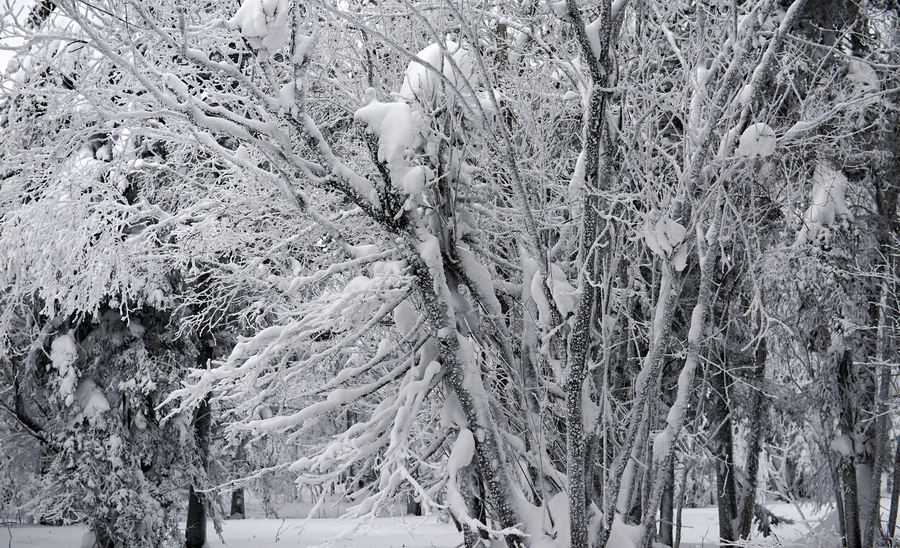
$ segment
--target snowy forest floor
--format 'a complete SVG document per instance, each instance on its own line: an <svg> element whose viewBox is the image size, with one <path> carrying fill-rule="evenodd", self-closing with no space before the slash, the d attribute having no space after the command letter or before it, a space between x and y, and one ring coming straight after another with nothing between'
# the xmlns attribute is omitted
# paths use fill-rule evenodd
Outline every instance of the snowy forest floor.
<svg viewBox="0 0 900 548"><path fill-rule="evenodd" d="M269 519L262 517L258 508L248 507L249 519L225 521L223 534L225 545L218 539L210 522L208 532L208 545L212 548L223 546L230 548L272 548L317 546L334 537L346 536L334 544L334 548L454 548L462 544L462 536L451 522L447 522L436 515L425 517L405 516L377 518L370 528L353 531L355 523L333 518L312 519L305 523L298 515L305 505L281 507L279 514L285 519ZM824 532L822 525L834 521L825 518L833 513L831 507L817 508L810 505L793 505L780 503L767 505L776 515L794 520L795 524L779 527L776 531L777 538L770 537L753 542L751 546L778 546L827 548L841 545L835 534ZM15 524L0 530L0 547L21 548L80 548L86 529L81 525L56 527L25 524ZM686 548L708 548L717 546L718 527L716 508L684 509L681 547Z"/></svg>

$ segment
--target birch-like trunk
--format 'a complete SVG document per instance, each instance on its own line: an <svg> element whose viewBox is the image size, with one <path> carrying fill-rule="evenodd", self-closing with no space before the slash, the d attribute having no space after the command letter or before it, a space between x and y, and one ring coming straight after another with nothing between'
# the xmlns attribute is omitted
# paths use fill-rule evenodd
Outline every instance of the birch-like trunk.
<svg viewBox="0 0 900 548"><path fill-rule="evenodd" d="M572 332L569 339L566 390L567 465L571 548L588 548L588 507L586 474L587 462L587 443L583 413L584 384L587 377L587 363L590 347L590 335L596 296L593 285L597 278L598 261L595 253L601 203L600 192L608 188L612 179L611 140L605 133L605 110L610 93L606 88L611 65L610 55L613 21L611 0L602 0L599 29L591 31L583 23L576 0L567 0L567 7L578 37L583 61L587 66L590 79L587 108L584 114L582 145L584 156L585 191L579 247L580 280L579 287L580 294ZM588 37L587 32L597 32L597 36ZM596 51L591 44L595 39L598 46Z"/></svg>
<svg viewBox="0 0 900 548"><path fill-rule="evenodd" d="M425 310L439 349L438 355L448 384L458 399L469 428L475 435L475 463L484 481L488 499L487 504L493 510L491 516L504 529L511 529L520 524L514 494L498 432L490 411L489 396L485 388L480 367L474 360L474 352L464 350L463 336L458 332L443 260L436 241L425 241L435 238L426 234L410 234L407 241L410 248L410 262L417 279L419 292L425 305ZM505 537L509 548L525 547L524 541L520 535L508 533ZM426 255L423 251L426 247L430 252Z"/></svg>
<svg viewBox="0 0 900 548"><path fill-rule="evenodd" d="M674 443L683 426L688 399L692 390L695 371L699 363L702 346L702 339L706 324L712 296L714 272L719 250L719 239L723 215L723 206L721 197L717 201L709 229L697 239L700 256L700 281L697 302L692 312L685 363L679 376L676 399L669 411L663 431L658 434L654 440L652 452L654 467L657 471L666 471L673 456ZM664 485L664 475L658 472L652 479L651 494L641 520L645 528L639 546L649 548L651 544L650 526L655 518Z"/></svg>

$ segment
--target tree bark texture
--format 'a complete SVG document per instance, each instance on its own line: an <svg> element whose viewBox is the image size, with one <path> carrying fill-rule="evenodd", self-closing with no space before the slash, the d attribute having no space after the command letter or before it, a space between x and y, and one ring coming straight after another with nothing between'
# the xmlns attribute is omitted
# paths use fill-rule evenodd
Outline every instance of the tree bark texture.
<svg viewBox="0 0 900 548"><path fill-rule="evenodd" d="M659 533L657 539L661 544L668 546L673 546L674 505L675 459L673 458L669 460L667 472L666 473L665 485L660 504L660 510Z"/></svg>
<svg viewBox="0 0 900 548"><path fill-rule="evenodd" d="M733 455L733 443L732 424L727 391L727 375L724 364L712 364L714 369L710 376L712 405L710 406L711 422L714 426L711 442L711 451L715 464L717 488L717 498L720 546L731 546L736 539L735 524L737 513L737 502L735 482L735 467Z"/></svg>
<svg viewBox="0 0 900 548"><path fill-rule="evenodd" d="M190 486L188 509L186 523L185 548L203 548L206 542L206 508L203 494L197 491L194 485ZM208 396L202 400L196 412L194 423L194 432L201 465L204 474L208 468L211 418Z"/></svg>
<svg viewBox="0 0 900 548"><path fill-rule="evenodd" d="M898 440L895 452L892 479L891 501L887 526L886 527L886 537L893 540L897 521L898 511L898 503L900 503L900 440Z"/></svg>
<svg viewBox="0 0 900 548"><path fill-rule="evenodd" d="M492 516L502 528L512 528L520 524L516 508L512 487L498 433L488 405L488 397L478 363L467 363L455 321L454 309L449 300L451 293L446 280L444 264L429 264L428 260L435 261L435 257L424 258L418 250L424 235L410 233L408 242L412 266L417 279L418 288L425 305L425 310L439 349L439 358L448 386L456 395L470 430L475 434L475 458L485 483L488 505L493 509ZM523 539L517 535L506 535L506 543L511 548L524 547Z"/></svg>
<svg viewBox="0 0 900 548"><path fill-rule="evenodd" d="M862 542L860 526L859 495L856 472L855 446L849 455L841 455L838 463L839 475L841 482L840 494L843 502L845 543L847 548L861 548ZM853 365L850 351L845 349L837 359L837 380L841 410L840 423L841 433L849 438L852 447L855 433L853 415L853 395L857 385L853 381L852 369Z"/></svg>
<svg viewBox="0 0 900 548"><path fill-rule="evenodd" d="M767 359L767 349L765 337L757 341L752 375L750 421L750 428L747 442L746 469L746 484L742 491L739 507L739 517L738 538L746 540L750 537L756 494L758 486L759 456L762 449L762 433L765 429L767 400L763 391L763 384L765 380L765 367ZM761 333L763 319L759 318L757 326L757 336Z"/></svg>

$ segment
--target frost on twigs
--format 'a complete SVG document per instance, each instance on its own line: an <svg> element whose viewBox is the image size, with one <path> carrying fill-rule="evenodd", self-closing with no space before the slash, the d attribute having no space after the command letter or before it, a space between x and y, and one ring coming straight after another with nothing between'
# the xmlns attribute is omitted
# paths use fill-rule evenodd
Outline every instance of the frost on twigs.
<svg viewBox="0 0 900 548"><path fill-rule="evenodd" d="M767 158L774 154L776 143L776 137L774 129L764 123L757 123L749 126L740 137L738 149L738 155L750 158L758 156L763 158Z"/></svg>
<svg viewBox="0 0 900 548"><path fill-rule="evenodd" d="M800 245L829 237L829 233L826 227L839 223L845 226L855 220L846 203L846 192L849 184L846 175L821 162L816 165L813 177L813 187L811 193L811 202L802 219L802 225L797 237L795 245Z"/></svg>

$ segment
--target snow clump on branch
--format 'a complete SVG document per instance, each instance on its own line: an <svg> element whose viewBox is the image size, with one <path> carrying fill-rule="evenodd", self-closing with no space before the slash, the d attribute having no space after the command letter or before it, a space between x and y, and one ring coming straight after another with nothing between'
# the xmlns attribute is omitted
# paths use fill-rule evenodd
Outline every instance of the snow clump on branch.
<svg viewBox="0 0 900 548"><path fill-rule="evenodd" d="M78 355L77 345L71 334L66 334L56 338L52 343L50 357L52 365L58 372L60 379L60 383L58 391L59 397L65 401L66 405L71 405L75 398L74 390L77 379L77 372L74 364Z"/></svg>
<svg viewBox="0 0 900 548"><path fill-rule="evenodd" d="M244 0L241 6L232 18L225 24L232 29L239 29L243 37L254 48L272 53L284 46L288 41L290 35L289 6L287 0Z"/></svg>
<svg viewBox="0 0 900 548"><path fill-rule="evenodd" d="M745 157L752 158L756 156L767 158L774 154L776 145L776 137L774 129L764 123L757 123L749 126L742 134L739 141L738 154Z"/></svg>
<svg viewBox="0 0 900 548"><path fill-rule="evenodd" d="M798 234L795 245L802 245L807 242L815 241L824 227L835 224L838 220L843 224L852 222L854 218L845 201L845 196L849 182L844 174L821 162L816 165L813 177L813 188L811 194L811 202L802 219L803 224Z"/></svg>
<svg viewBox="0 0 900 548"><path fill-rule="evenodd" d="M399 93L399 99L406 102L412 102L417 100L423 103L428 103L434 100L442 80L438 74L439 72L454 86L461 90L465 87L465 82L472 81L474 73L474 62L470 53L455 42L448 41L443 49L439 44L434 43L421 50L416 56L418 60L410 63L405 73L404 80ZM450 55L445 55L445 51Z"/></svg>

